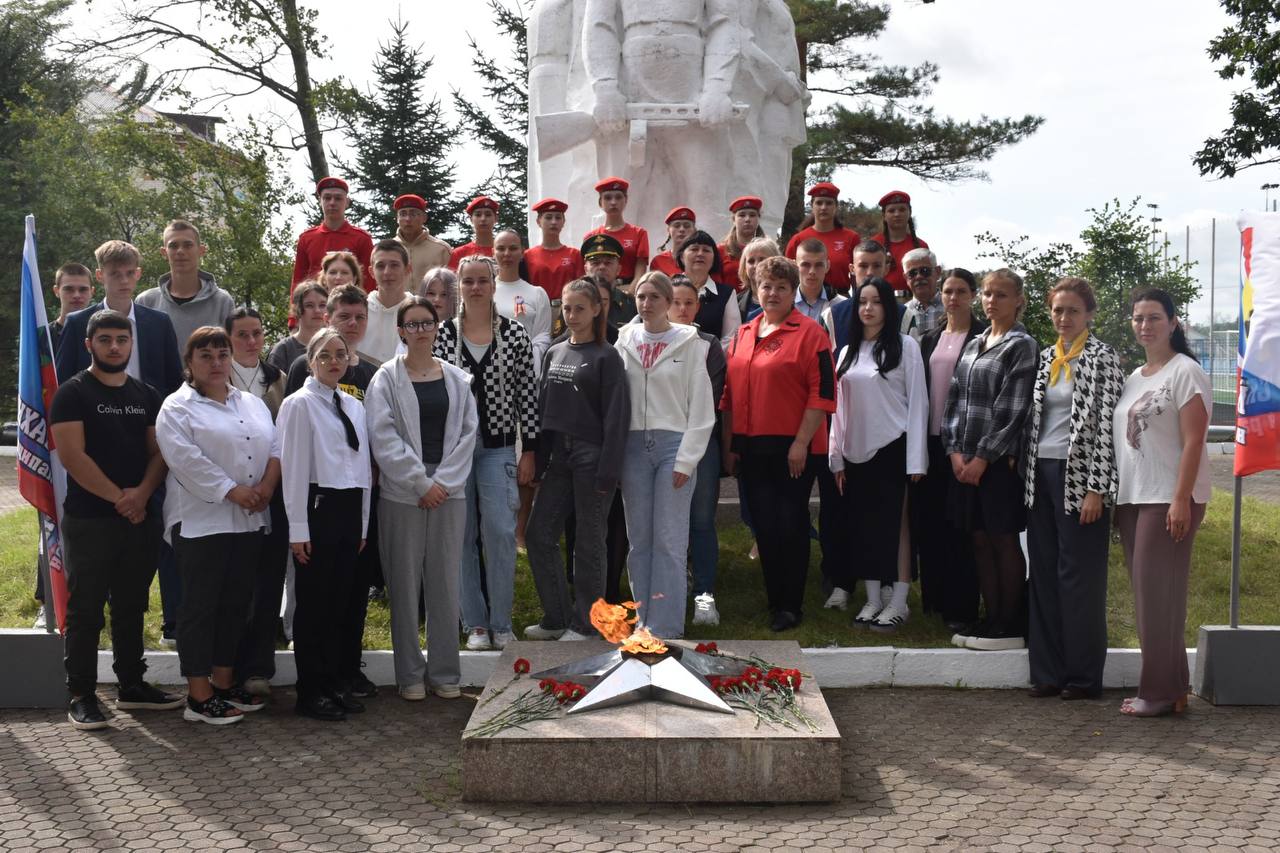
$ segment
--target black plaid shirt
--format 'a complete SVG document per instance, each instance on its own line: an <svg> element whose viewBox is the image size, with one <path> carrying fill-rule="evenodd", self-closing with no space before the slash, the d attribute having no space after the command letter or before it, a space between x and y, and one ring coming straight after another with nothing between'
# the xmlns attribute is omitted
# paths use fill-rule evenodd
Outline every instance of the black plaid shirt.
<svg viewBox="0 0 1280 853"><path fill-rule="evenodd" d="M990 333L989 329L969 342L963 351L954 371L943 417L941 437L946 452L979 457L991 462L1005 456L1018 456L1021 450L1025 421L1031 410L1034 383L1038 359L1038 344L1018 322L992 347L981 349Z"/></svg>

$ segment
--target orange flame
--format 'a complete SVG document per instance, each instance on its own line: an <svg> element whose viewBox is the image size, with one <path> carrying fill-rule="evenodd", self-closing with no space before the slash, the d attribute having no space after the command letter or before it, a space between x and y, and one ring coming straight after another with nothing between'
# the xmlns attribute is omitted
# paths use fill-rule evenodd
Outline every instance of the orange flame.
<svg viewBox="0 0 1280 853"><path fill-rule="evenodd" d="M606 641L613 643L621 643L629 637L638 618L635 614L628 616L627 610L636 611L639 605L633 601L624 602L620 605L613 605L600 598L591 606L590 621Z"/></svg>
<svg viewBox="0 0 1280 853"><path fill-rule="evenodd" d="M636 631L622 644L621 649L626 652L636 654L661 654L667 652L667 647L663 641L653 635L647 628L641 627Z"/></svg>

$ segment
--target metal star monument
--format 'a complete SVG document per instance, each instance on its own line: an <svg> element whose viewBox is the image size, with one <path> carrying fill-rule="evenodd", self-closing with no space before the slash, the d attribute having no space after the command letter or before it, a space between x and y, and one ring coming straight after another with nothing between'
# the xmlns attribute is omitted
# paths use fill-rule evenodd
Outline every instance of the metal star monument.
<svg viewBox="0 0 1280 853"><path fill-rule="evenodd" d="M706 710L732 714L733 710L714 691L707 680L707 676L730 676L740 674L742 665L678 646L670 646L662 653L634 653L616 649L533 674L532 679L568 677L596 684L566 713L573 714L646 700L655 700Z"/></svg>

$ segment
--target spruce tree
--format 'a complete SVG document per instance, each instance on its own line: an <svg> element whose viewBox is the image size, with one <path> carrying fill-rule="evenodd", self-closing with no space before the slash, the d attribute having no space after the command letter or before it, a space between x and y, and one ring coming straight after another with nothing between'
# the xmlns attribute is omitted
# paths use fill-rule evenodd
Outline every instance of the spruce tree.
<svg viewBox="0 0 1280 853"><path fill-rule="evenodd" d="M411 46L406 39L408 24L399 20L391 23L392 38L380 46L374 65L376 84L369 94L357 94L337 112L346 119L348 141L354 153L353 162L341 164L353 187L349 217L372 234L375 239L395 235L397 225L392 203L397 196L408 193L420 195L427 201L427 229L436 236L456 232L462 220L463 202L454 190L454 165L448 156L455 143L454 133L444 119L439 99L428 95L427 77L434 60L424 57L422 46Z"/></svg>

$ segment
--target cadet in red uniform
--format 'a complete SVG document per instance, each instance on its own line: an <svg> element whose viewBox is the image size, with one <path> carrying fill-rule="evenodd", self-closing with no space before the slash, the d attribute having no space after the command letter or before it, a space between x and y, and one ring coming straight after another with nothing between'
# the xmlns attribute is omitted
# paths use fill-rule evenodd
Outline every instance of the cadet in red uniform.
<svg viewBox="0 0 1280 853"><path fill-rule="evenodd" d="M495 230L499 206L496 201L482 195L472 199L465 208L473 228L473 240L453 250L448 265L451 270L457 271L459 261L466 257L477 255L493 257L494 251Z"/></svg>
<svg viewBox="0 0 1280 853"><path fill-rule="evenodd" d="M734 288L735 292L741 292L745 285L740 281L739 272L740 260L744 247L754 239L766 236L759 223L763 203L761 198L753 196L744 196L734 199L729 205L733 226L723 242L718 246L723 266L721 282Z"/></svg>
<svg viewBox="0 0 1280 853"><path fill-rule="evenodd" d="M807 239L819 239L827 248L830 265L825 282L846 296L851 283L850 268L853 249L862 239L857 232L844 227L838 216L838 206L839 188L829 182L822 182L813 186L808 193L811 198L811 212L801 224L801 230L795 234L786 245L785 256L794 260L799 245Z"/></svg>
<svg viewBox="0 0 1280 853"><path fill-rule="evenodd" d="M668 234L667 239L660 248L667 246L672 247L654 257L649 265L649 269L661 272L670 277L683 272L673 255L696 230L696 214L688 207L678 207L669 212L665 220Z"/></svg>
<svg viewBox="0 0 1280 853"><path fill-rule="evenodd" d="M916 248L929 248L928 243L916 236L910 197L907 193L895 190L888 193L879 200L884 222L883 230L871 238L887 248L889 256L885 278L899 294L906 292L909 298L911 289L904 276L903 261L907 253Z"/></svg>
<svg viewBox="0 0 1280 853"><path fill-rule="evenodd" d="M587 238L599 233L606 233L618 241L623 247L620 276L623 286L628 285L647 270L649 259L649 239L645 229L625 222L623 215L627 204L629 184L626 180L616 177L608 177L596 184L595 188L599 195L599 205L606 215L605 225L588 232Z"/></svg>
<svg viewBox="0 0 1280 853"><path fill-rule="evenodd" d="M366 291L376 288L369 265L373 242L368 233L346 221L345 214L348 204L348 184L340 178L326 176L317 183L316 194L323 212L323 219L320 224L303 232L298 239L290 292L302 280L319 276L321 263L326 254L333 251L349 251L356 256L363 268L363 279Z"/></svg>
<svg viewBox="0 0 1280 853"><path fill-rule="evenodd" d="M585 276L584 262L578 248L563 245L560 240L568 205L564 202L553 198L547 198L536 203L531 208L537 215L536 222L542 234L541 243L524 252L527 280L545 290L557 309L563 288L570 281Z"/></svg>

